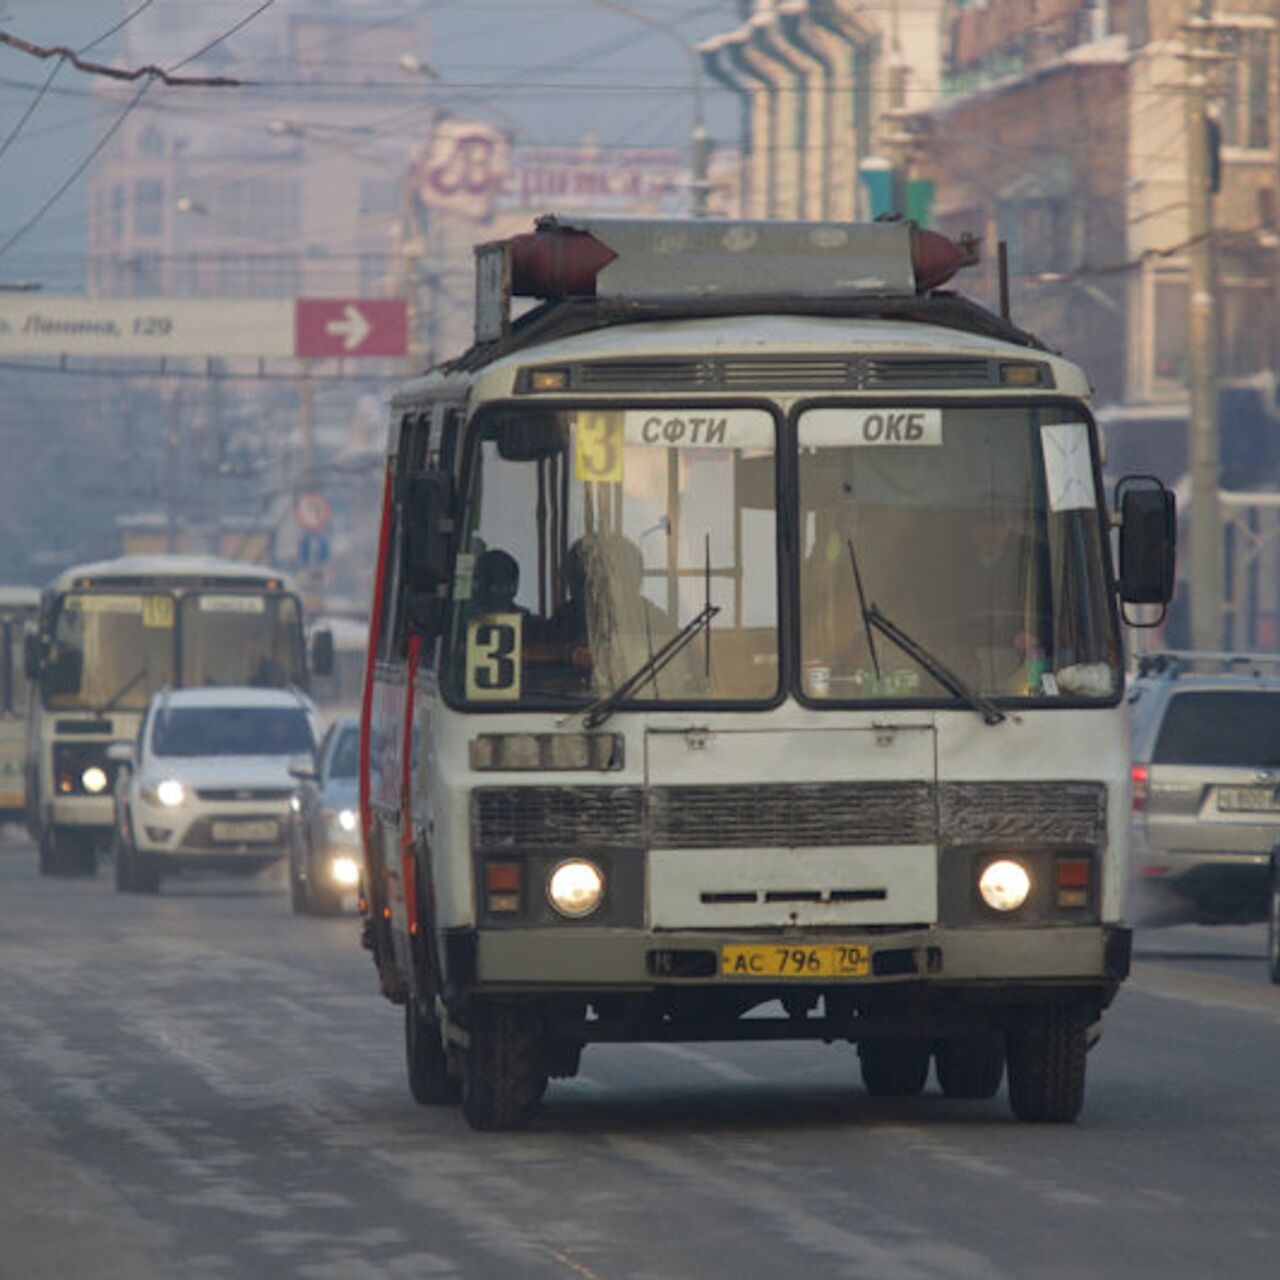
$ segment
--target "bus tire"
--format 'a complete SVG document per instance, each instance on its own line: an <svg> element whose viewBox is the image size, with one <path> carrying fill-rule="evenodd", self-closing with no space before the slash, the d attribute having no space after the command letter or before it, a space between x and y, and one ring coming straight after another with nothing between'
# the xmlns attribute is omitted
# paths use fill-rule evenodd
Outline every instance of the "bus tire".
<svg viewBox="0 0 1280 1280"><path fill-rule="evenodd" d="M39 867L41 875L62 877L79 876L93 877L97 870L97 858L96 847L91 835L63 828L51 827L45 829L39 845Z"/></svg>
<svg viewBox="0 0 1280 1280"><path fill-rule="evenodd" d="M862 1079L868 1094L877 1097L901 1097L918 1096L923 1092L928 1076L931 1055L929 1041L903 1038L869 1040L858 1045Z"/></svg>
<svg viewBox="0 0 1280 1280"><path fill-rule="evenodd" d="M117 840L114 852L114 875L116 891L120 893L129 893L136 892L134 879L132 859L129 851L123 840Z"/></svg>
<svg viewBox="0 0 1280 1280"><path fill-rule="evenodd" d="M474 1005L469 1021L470 1043L465 1055L462 1095L463 1114L471 1127L479 1131L519 1130L527 1127L546 1086L538 1020L530 1011L516 1006L485 1001Z"/></svg>
<svg viewBox="0 0 1280 1280"><path fill-rule="evenodd" d="M407 1071L411 1095L418 1104L424 1106L456 1105L462 1098L462 1082L450 1073L448 1059L442 1040L440 1027L435 1018L423 1016L415 1000L411 999L405 1003L405 1036Z"/></svg>
<svg viewBox="0 0 1280 1280"><path fill-rule="evenodd" d="M998 1092L1004 1075L1005 1051L1002 1037L995 1033L949 1038L941 1041L935 1050L935 1061L938 1084L945 1096L964 1099L991 1099Z"/></svg>
<svg viewBox="0 0 1280 1280"><path fill-rule="evenodd" d="M1267 956L1269 977L1273 984L1280 984L1280 866L1273 866L1269 894Z"/></svg>
<svg viewBox="0 0 1280 1280"><path fill-rule="evenodd" d="M1083 1106L1086 1069L1088 1011L1078 1004L1048 1004L1031 1007L1019 1015L1006 1032L1010 1104L1015 1116L1023 1122L1070 1123L1077 1118Z"/></svg>
<svg viewBox="0 0 1280 1280"><path fill-rule="evenodd" d="M309 914L310 908L308 886L297 873L291 865L289 871L289 879L290 901L292 912L297 915Z"/></svg>

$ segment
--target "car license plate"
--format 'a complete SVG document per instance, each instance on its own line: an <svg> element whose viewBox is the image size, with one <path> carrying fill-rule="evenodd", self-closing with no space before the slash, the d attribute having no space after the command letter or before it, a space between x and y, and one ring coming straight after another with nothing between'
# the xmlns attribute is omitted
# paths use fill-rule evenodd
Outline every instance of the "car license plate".
<svg viewBox="0 0 1280 1280"><path fill-rule="evenodd" d="M212 824L211 833L213 840L224 843L255 843L274 842L278 837L278 824L273 820L249 820L247 821L216 821Z"/></svg>
<svg viewBox="0 0 1280 1280"><path fill-rule="evenodd" d="M754 944L750 945L723 945L721 949L721 976L729 977L804 979L826 977L860 977L869 974L871 949L866 945L828 944L793 946L774 944Z"/></svg>
<svg viewBox="0 0 1280 1280"><path fill-rule="evenodd" d="M1218 808L1224 811L1273 811L1280 810L1276 788L1269 786L1264 787L1226 787L1218 789Z"/></svg>

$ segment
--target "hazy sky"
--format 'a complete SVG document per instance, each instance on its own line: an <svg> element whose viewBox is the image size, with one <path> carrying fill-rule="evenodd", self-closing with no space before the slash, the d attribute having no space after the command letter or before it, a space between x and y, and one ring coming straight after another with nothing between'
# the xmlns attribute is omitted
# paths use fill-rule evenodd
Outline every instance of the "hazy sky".
<svg viewBox="0 0 1280 1280"><path fill-rule="evenodd" d="M606 145L682 145L693 119L690 62L679 40L586 0L277 0L276 5L227 43L237 56L258 59L254 74L265 81L287 80L290 69L271 54L279 16L287 8L333 8L374 21L390 11L413 8L428 15L431 64L455 92L436 87L432 93L461 114L492 101L497 117L517 118L530 141L571 144L590 134ZM102 82L63 65L15 140L0 155L0 245L26 221L83 160L135 89ZM50 293L81 288L85 247L84 184L78 181L21 241L0 256L0 281L39 280ZM160 60L191 53L257 9L262 0L155 0L128 29L135 39L129 56ZM0 0L0 28L40 44L63 44L82 50L140 4L142 0ZM31 105L54 64L0 47L0 147ZM636 0L635 9L672 24L691 42L737 25L738 0ZM382 82L352 93L352 101L386 103L391 112L411 101L418 90L392 65ZM736 142L738 116L734 99L706 84L707 118L713 138ZM206 111L213 120L227 100L187 93L182 108ZM148 109L160 110L184 91L157 87L147 94ZM121 52L121 35L94 48L89 57L113 63ZM215 54L185 70L219 70Z"/></svg>

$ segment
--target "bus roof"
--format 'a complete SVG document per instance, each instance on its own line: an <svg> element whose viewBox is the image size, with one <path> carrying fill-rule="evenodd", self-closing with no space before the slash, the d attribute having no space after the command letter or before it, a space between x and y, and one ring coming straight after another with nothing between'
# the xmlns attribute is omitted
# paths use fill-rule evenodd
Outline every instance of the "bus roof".
<svg viewBox="0 0 1280 1280"><path fill-rule="evenodd" d="M1043 365L1048 376L1035 388L1083 398L1089 395L1088 380L1076 364L1037 347L1031 349L991 333L960 330L929 323L911 323L880 317L851 318L763 314L615 326L554 336L541 343L513 350L473 374L484 382L481 399L511 394L521 367L605 361L619 376L610 379L599 366L590 379L590 392L625 391L633 395L792 393L817 394L886 390L901 394L928 394L943 391L1008 392L1016 388L989 381L999 370L981 367L981 361ZM853 380L855 357L913 358L893 384ZM661 371L646 371L641 365L660 360ZM715 381L717 363L726 366L719 384ZM570 383L569 390L581 392L588 388Z"/></svg>
<svg viewBox="0 0 1280 1280"><path fill-rule="evenodd" d="M277 581L285 591L295 591L294 584L285 574L269 567L211 557L171 555L122 556L116 559L86 563L70 567L59 574L47 585L46 590L57 592L68 590L82 579L91 579L95 584L118 586L153 586L159 582L176 586L257 586Z"/></svg>
<svg viewBox="0 0 1280 1280"><path fill-rule="evenodd" d="M13 609L34 608L38 607L40 595L39 588L22 585L0 585L0 609Z"/></svg>

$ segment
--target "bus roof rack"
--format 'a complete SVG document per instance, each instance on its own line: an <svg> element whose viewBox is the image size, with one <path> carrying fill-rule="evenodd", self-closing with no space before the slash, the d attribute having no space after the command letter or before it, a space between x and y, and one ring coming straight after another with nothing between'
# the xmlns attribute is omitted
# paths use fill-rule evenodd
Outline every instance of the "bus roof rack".
<svg viewBox="0 0 1280 1280"><path fill-rule="evenodd" d="M589 298L616 305L684 307L713 304L720 314L733 313L733 303L820 301L828 303L861 299L917 301L978 260L978 241L968 235L952 239L908 221L844 222L777 222L736 219L680 219L565 218L548 214L536 220L534 231L476 246L475 338L478 345L507 339L512 332L511 300L520 296L552 302Z"/></svg>
<svg viewBox="0 0 1280 1280"><path fill-rule="evenodd" d="M1136 656L1136 673L1139 677L1156 676L1175 678L1184 673L1252 674L1257 677L1280 671L1280 654L1245 653L1226 651L1164 650L1141 653Z"/></svg>

